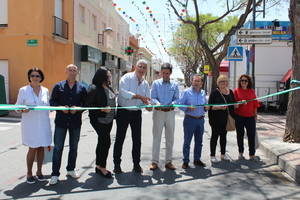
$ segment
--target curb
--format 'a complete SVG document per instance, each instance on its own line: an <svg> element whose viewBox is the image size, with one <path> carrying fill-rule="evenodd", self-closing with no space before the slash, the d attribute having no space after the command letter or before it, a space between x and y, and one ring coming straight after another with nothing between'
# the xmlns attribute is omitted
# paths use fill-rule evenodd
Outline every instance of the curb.
<svg viewBox="0 0 300 200"><path fill-rule="evenodd" d="M21 122L21 118L11 117L0 117L0 122Z"/></svg>
<svg viewBox="0 0 300 200"><path fill-rule="evenodd" d="M300 165L297 165L291 162L294 160L288 160L286 157L289 155L291 155L296 151L300 149L300 145L298 144L294 145L290 143L285 143L275 139L263 139L259 142L260 144L260 149L263 150L269 160L275 163L285 172L297 183L300 183ZM288 145L286 144L294 146L294 148L282 148L283 145Z"/></svg>

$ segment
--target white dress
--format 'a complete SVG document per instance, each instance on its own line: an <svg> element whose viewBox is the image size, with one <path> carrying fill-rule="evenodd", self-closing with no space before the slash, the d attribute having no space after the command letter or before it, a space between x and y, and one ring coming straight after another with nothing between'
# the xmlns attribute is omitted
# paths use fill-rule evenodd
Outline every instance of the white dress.
<svg viewBox="0 0 300 200"><path fill-rule="evenodd" d="M21 127L22 137L22 143L27 146L34 148L41 147L46 147L52 144L52 135L51 128L50 124L49 111L34 111L32 110L27 113L22 113ZM49 106L49 93L47 88L41 86L41 88L38 96L34 93L33 88L29 85L19 88L19 92L16 104L19 105L30 105L45 106Z"/></svg>

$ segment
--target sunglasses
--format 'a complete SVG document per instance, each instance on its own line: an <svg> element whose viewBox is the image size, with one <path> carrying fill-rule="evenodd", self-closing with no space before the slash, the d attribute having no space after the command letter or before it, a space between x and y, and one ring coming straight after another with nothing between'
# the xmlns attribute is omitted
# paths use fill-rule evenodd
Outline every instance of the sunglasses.
<svg viewBox="0 0 300 200"><path fill-rule="evenodd" d="M31 78L40 78L42 76L38 75L30 75Z"/></svg>
<svg viewBox="0 0 300 200"><path fill-rule="evenodd" d="M247 82L249 81L245 79L241 79L240 82Z"/></svg>

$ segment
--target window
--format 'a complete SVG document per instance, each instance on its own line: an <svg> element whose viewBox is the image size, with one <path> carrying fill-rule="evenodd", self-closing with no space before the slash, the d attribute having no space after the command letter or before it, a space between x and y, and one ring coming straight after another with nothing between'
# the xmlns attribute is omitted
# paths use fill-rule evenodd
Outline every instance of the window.
<svg viewBox="0 0 300 200"><path fill-rule="evenodd" d="M85 23L85 7L84 7L81 5L79 5L79 13L80 21L83 23Z"/></svg>
<svg viewBox="0 0 300 200"><path fill-rule="evenodd" d="M63 0L55 0L55 16L58 18L63 19Z"/></svg>
<svg viewBox="0 0 300 200"><path fill-rule="evenodd" d="M8 0L0 0L0 27L6 27L8 23Z"/></svg>
<svg viewBox="0 0 300 200"><path fill-rule="evenodd" d="M92 15L92 20L93 30L96 31L97 29L97 19L95 15Z"/></svg>

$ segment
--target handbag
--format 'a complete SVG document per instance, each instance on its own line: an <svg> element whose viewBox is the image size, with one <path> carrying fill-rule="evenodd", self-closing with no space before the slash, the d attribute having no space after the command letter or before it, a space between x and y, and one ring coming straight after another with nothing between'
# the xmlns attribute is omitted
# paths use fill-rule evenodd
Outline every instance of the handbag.
<svg viewBox="0 0 300 200"><path fill-rule="evenodd" d="M235 122L234 118L230 115L230 112L228 107L227 105L227 110L228 114L226 128L227 131L235 131L236 129ZM218 90L221 95L223 98L226 104L227 104L227 102L225 98L222 93Z"/></svg>

